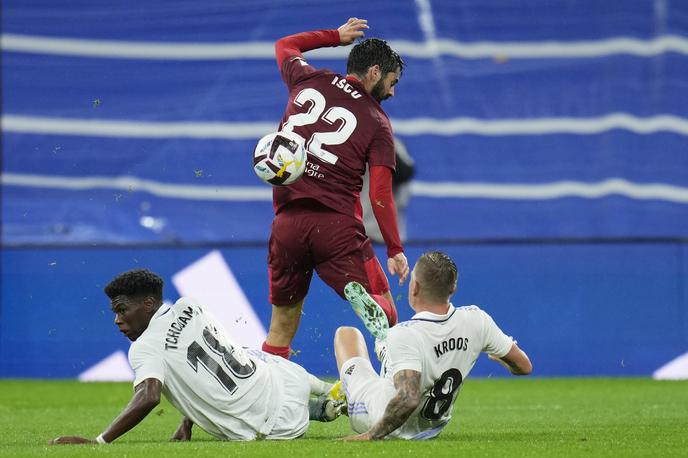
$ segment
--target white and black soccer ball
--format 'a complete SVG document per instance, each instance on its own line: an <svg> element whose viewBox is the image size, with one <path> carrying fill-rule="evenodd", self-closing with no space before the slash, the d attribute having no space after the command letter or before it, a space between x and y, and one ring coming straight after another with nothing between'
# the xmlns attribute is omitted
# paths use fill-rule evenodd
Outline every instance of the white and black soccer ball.
<svg viewBox="0 0 688 458"><path fill-rule="evenodd" d="M306 166L306 152L302 138L296 134L288 132L275 132L262 137L255 147L253 159L253 168L258 177L267 183L276 186L282 186L291 184L298 180L303 174Z"/></svg>

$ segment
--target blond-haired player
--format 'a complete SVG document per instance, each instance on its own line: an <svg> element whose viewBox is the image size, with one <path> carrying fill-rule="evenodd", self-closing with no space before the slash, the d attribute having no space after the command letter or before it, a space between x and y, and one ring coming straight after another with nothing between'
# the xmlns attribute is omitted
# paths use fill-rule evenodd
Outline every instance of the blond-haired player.
<svg viewBox="0 0 688 458"><path fill-rule="evenodd" d="M515 375L527 375L533 370L530 360L512 338L503 333L488 314L475 305L455 308L449 300L456 290L458 271L453 261L444 253L433 251L422 255L413 269L409 286L409 304L416 313L411 319L388 329L384 314L375 302L360 285L352 282L346 288L347 298L366 326L377 337L376 351L382 362L381 375L376 374L371 364L363 335L353 327L341 327L337 330L334 341L337 363L348 405L348 413L353 431L360 434L347 438L353 440L367 440L394 437L419 440L432 438L438 435L451 419L452 407L463 382L469 374L481 352L485 352Z"/></svg>

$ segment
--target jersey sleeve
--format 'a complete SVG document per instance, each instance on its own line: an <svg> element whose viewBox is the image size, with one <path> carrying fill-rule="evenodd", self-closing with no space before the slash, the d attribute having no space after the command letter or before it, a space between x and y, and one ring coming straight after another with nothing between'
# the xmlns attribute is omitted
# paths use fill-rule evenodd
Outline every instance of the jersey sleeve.
<svg viewBox="0 0 688 458"><path fill-rule="evenodd" d="M483 315L483 322L484 344L482 351L500 358L506 355L511 349L513 342L512 338L503 333L493 320L492 317L485 312L481 310L481 314Z"/></svg>
<svg viewBox="0 0 688 458"><path fill-rule="evenodd" d="M389 330L387 341L387 371L392 377L398 372L402 370L410 370L422 372L422 363L421 346L412 330L406 327L397 326Z"/></svg>
<svg viewBox="0 0 688 458"><path fill-rule="evenodd" d="M401 242L398 229L397 214L396 207L393 196L391 171L387 167L381 166L374 166L370 168L370 191L369 196L373 213L387 247L387 256L391 258L404 251Z"/></svg>
<svg viewBox="0 0 688 458"><path fill-rule="evenodd" d="M306 62L302 53L306 51L323 47L335 47L340 45L340 39L338 30L319 30L321 31L305 32L288 36L280 39L275 44L275 51L277 63L283 78L289 89L316 70Z"/></svg>
<svg viewBox="0 0 688 458"><path fill-rule="evenodd" d="M134 387L135 387L146 379L151 378L157 379L164 384L165 378L165 368L163 356L150 345L142 341L140 342L134 342L130 348L128 356L130 364L135 374Z"/></svg>
<svg viewBox="0 0 688 458"><path fill-rule="evenodd" d="M375 136L372 140L368 150L368 164L370 167L375 166L384 166L389 168L394 172L396 168L396 161L395 148L391 126L388 119L380 117L380 126Z"/></svg>

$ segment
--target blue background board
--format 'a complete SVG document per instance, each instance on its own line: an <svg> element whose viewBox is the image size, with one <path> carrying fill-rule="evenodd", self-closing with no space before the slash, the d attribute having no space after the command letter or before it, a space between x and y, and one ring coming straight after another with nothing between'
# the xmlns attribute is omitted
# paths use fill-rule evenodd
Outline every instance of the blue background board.
<svg viewBox="0 0 688 458"><path fill-rule="evenodd" d="M95 118L149 120L166 120L279 121L286 101L286 89L273 58L200 61L176 61L88 58L80 56L39 56L18 52L8 54L3 58L5 111L15 114L50 115L68 118ZM399 84L397 95L382 104L392 118L404 119L422 116L440 117L471 116L483 119L558 116L593 116L614 112L630 112L642 117L657 113L678 114L686 113L681 96L687 93L682 77L688 70L688 60L682 55L668 54L649 58L621 55L604 58L513 59L504 62L492 59L464 60L444 56L437 61L410 57ZM345 73L345 59L313 59L312 65ZM98 97L103 104L94 110L92 101Z"/></svg>
<svg viewBox="0 0 688 458"><path fill-rule="evenodd" d="M204 0L193 5L182 0L154 1L140 3L125 1L113 4L105 0L61 0L58 8L52 0L35 0L29 3L19 0L3 1L3 29L9 33L32 33L49 36L71 36L103 39L154 40L166 41L273 40L284 35L284 28L290 33L322 27L322 22L338 18L343 14L341 2L334 0L274 0L244 1ZM460 0L431 1L438 34L458 39L476 41L590 40L616 36L650 37L657 33L685 33L688 18L685 13L688 7L681 2L660 2L613 0L606 2L587 0L532 0L515 3L509 0ZM418 10L414 1L380 2L352 1L347 9L388 31L390 38L418 39L423 35L417 19ZM232 24L242 27L227 27Z"/></svg>
<svg viewBox="0 0 688 458"><path fill-rule="evenodd" d="M559 245L525 244L507 245L438 246L456 260L462 274L454 305L477 304L491 315L503 330L516 338L532 359L538 376L602 375L619 376L647 375L685 350L688 345L688 303L684 275L688 251L681 244L573 244ZM179 296L169 278L208 252L209 248L182 249L162 248L82 248L78 249L5 249L2 262L2 303L0 329L0 375L14 377L73 377L118 349L127 350L129 342L117 332L103 287L115 274L133 267L148 267L166 278L165 300L175 301ZM315 374L335 376L336 372L331 340L338 325L361 326L348 305L316 277L313 281L293 348L299 352L293 359ZM267 327L270 313L266 295L267 271L261 260L265 257L265 247L225 248L221 252L263 324ZM400 320L410 319L412 312L406 303L407 289L392 283L392 294L397 298ZM485 376L507 375L502 368L482 357L472 375ZM407 252L412 260L428 247L411 247Z"/></svg>
<svg viewBox="0 0 688 458"><path fill-rule="evenodd" d="M176 299L170 276L218 246L265 326L269 323L265 253L273 211L270 190L251 172L251 153L258 137L277 127L288 97L273 56L273 41L287 34L337 26L353 15L370 19L370 35L388 39L407 63L394 98L383 102L397 136L404 141L416 164L408 211L408 257L412 263L424 249L441 248L455 257L463 274L455 303L482 305L508 333L513 333L529 352L539 375L646 375L688 350L688 89L688 2L631 0L526 0L473 0L348 2L307 0L165 1L6 0L2 2L2 101L0 377L72 377L128 343L116 331L101 287L117 272L146 264L168 280L167 298ZM337 325L357 323L347 305L315 278L294 347L302 351L294 358L316 373L333 375L331 337ZM346 50L305 54L311 65L344 73ZM502 369L481 358L474 374L500 374ZM176 54L187 45L195 54L190 58ZM400 305L401 318L408 318L411 310ZM203 55L225 49L222 57ZM392 291L405 299L405 288ZM155 129L173 126L161 135Z"/></svg>
<svg viewBox="0 0 688 458"><path fill-rule="evenodd" d="M688 123L686 119L688 6L685 2L501 1L359 2L351 5L357 16L370 18L370 34L384 37L400 47L408 64L394 98L383 103L397 133L407 144L417 163L416 181L427 188L414 187L408 236L413 239L580 237L685 237L688 218ZM337 25L344 20L339 2L160 2L27 2L3 1L3 33L15 38L77 39L76 52L30 51L4 44L2 59L3 99L3 243L98 243L177 240L192 243L260 242L266 238L267 191L250 171L250 153L259 134L276 127L284 108L287 93L271 53L274 40L286 34ZM8 122L18 117L74 122L83 128L85 122L178 123L188 127L216 123L245 123L249 133L188 136L182 133L146 139L126 132L122 136L23 130ZM112 204L112 195L121 194L112 180L129 177L179 189L246 188L261 193L255 212L246 212L246 202L231 196L197 201L184 192L174 197L149 194L143 186L132 186L133 198L148 202L151 215L166 222L166 230L148 234L139 226L140 206ZM247 53L233 57L180 59L149 52L139 59L84 50L80 46L123 47L130 50L173 43L195 46L200 55L203 46L236 46ZM588 189L608 180L624 180L631 189L606 191L591 197L569 191L557 198L546 197L547 190L567 181ZM456 50L491 44L497 50L470 57L448 51L436 55L411 48L448 42ZM345 59L313 55L312 65L344 72ZM423 216L448 208L468 224L454 224L450 218L438 224ZM479 127L458 133L438 132L462 118L472 120ZM111 195L91 185L76 191L68 184L95 178L105 180ZM588 54L537 54L549 45L577 47ZM523 185L535 198L504 196L505 185ZM62 179L36 196L36 185L26 177ZM617 114L636 120L633 128L621 122L605 127L604 120ZM188 208L201 205L206 217L187 225ZM224 215L244 215L242 224L228 232ZM490 122L516 123L514 127L486 135ZM60 203L69 195L83 216L77 218ZM684 40L663 52L652 40ZM637 196L654 185L669 186L657 195ZM475 197L460 194L473 184L484 186ZM615 40L626 40L620 50L609 52L606 47ZM580 121L594 128L592 132L571 131ZM564 120L563 127L547 128L550 120ZM482 216L486 214L505 215L503 222ZM520 57L513 46L532 49ZM256 55L246 51L254 45L263 50ZM537 131L529 131L524 123L534 123ZM422 120L430 121L430 128L419 127ZM112 221L128 222L111 229Z"/></svg>

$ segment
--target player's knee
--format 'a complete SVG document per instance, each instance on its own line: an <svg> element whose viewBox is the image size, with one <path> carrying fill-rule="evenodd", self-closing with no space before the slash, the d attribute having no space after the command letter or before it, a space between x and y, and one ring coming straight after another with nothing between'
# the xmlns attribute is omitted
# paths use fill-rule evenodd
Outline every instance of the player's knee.
<svg viewBox="0 0 688 458"><path fill-rule="evenodd" d="M362 334L357 328L348 326L341 326L336 330L335 335L335 343L340 342L350 342L359 338L365 340Z"/></svg>

